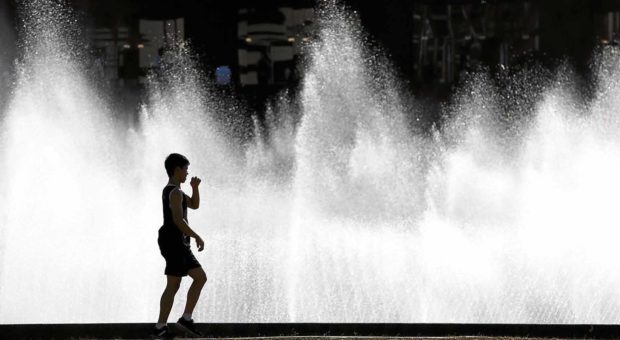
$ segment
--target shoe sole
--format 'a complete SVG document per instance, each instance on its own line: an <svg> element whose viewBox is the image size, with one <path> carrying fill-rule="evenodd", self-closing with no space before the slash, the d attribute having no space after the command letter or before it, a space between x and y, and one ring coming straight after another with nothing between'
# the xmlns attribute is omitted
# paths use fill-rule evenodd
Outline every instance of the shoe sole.
<svg viewBox="0 0 620 340"><path fill-rule="evenodd" d="M157 335L151 334L150 338L153 339L174 339L176 336L177 335L169 332L167 334L161 335Z"/></svg>
<svg viewBox="0 0 620 340"><path fill-rule="evenodd" d="M193 336L198 337L200 337L204 335L196 333L190 329L186 327L182 324L177 322L176 325L184 331L188 333Z"/></svg>

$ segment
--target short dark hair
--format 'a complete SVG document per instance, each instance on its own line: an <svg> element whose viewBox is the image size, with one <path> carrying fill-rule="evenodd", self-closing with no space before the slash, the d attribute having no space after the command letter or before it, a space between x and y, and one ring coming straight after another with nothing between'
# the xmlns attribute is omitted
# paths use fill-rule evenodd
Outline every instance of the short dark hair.
<svg viewBox="0 0 620 340"><path fill-rule="evenodd" d="M176 153L171 153L171 154L167 156L164 163L166 171L169 177L172 177L174 173L175 168L178 167L183 167L190 164L189 160L184 156L180 154Z"/></svg>

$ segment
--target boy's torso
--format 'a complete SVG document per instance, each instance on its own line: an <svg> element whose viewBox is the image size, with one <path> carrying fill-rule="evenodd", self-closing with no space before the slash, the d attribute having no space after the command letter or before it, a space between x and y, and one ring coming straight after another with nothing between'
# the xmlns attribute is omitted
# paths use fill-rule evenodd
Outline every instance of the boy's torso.
<svg viewBox="0 0 620 340"><path fill-rule="evenodd" d="M182 203L183 217L187 222L187 201L186 196L178 186L171 184L169 184L164 187L162 194L163 222L161 229L164 233L166 238L168 238L172 241L176 239L181 241L184 245L189 246L189 237L183 234L175 223L172 216L172 212L170 204L170 195L175 189L181 191L183 198Z"/></svg>

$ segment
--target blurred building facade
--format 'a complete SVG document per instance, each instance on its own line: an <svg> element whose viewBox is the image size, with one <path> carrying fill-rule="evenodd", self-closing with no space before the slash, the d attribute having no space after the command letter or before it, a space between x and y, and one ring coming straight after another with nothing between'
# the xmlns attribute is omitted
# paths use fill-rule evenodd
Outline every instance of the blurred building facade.
<svg viewBox="0 0 620 340"><path fill-rule="evenodd" d="M351 6L359 11L364 27L390 57L400 76L415 91L424 96L445 98L451 91L452 87L460 81L465 73L483 67L493 72L510 67L520 67L536 63L553 68L563 61L568 61L581 74L587 73L596 46L618 43L620 32L620 0L569 0L517 1L483 0L474 1L460 0L416 0L387 0L371 3L351 1Z"/></svg>
<svg viewBox="0 0 620 340"><path fill-rule="evenodd" d="M520 55L537 53L540 49L540 10L533 2L516 2L510 3L481 4L477 5L467 4L446 4L442 5L416 4L413 9L414 28L412 38L414 57L412 61L416 79L421 83L453 83L458 79L460 72L473 70L482 64L499 66L507 66Z"/></svg>
<svg viewBox="0 0 620 340"><path fill-rule="evenodd" d="M315 27L315 13L312 3L297 2L293 5L272 8L250 7L240 8L237 34L239 43L238 53L239 71L239 81L242 86L261 85L283 85L296 81L301 71L295 61L299 59L303 44L309 40Z"/></svg>
<svg viewBox="0 0 620 340"><path fill-rule="evenodd" d="M492 70L533 61L547 62L566 58L579 70L586 70L594 48L603 44L617 44L620 39L620 0L549 0L545 1L459 0L420 0L344 1L351 9L356 10L372 42L386 52L400 77L415 91L450 87L461 79L463 73L484 66ZM316 28L315 0L229 1L199 0L68 0L84 17L97 68L109 82L124 89L141 87L149 70L158 65L162 47L173 39L189 39L207 74L220 86L228 86L259 101L283 88L296 84L301 77L300 59L303 55L304 41L310 39ZM17 0L0 0L1 8L15 10Z"/></svg>

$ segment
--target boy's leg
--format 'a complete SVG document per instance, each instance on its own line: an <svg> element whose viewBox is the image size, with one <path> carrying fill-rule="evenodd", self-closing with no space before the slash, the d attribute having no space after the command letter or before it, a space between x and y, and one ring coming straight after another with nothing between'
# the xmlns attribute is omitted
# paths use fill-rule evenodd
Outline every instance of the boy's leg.
<svg viewBox="0 0 620 340"><path fill-rule="evenodd" d="M175 295L178 290L179 289L182 277L179 277L167 275L167 284L160 301L160 311L158 323L166 323L173 305Z"/></svg>
<svg viewBox="0 0 620 340"><path fill-rule="evenodd" d="M184 313L192 313L196 305L203 287L207 281L206 275L204 271L201 267L197 267L189 270L188 275L192 277L193 281L188 291L186 305Z"/></svg>

